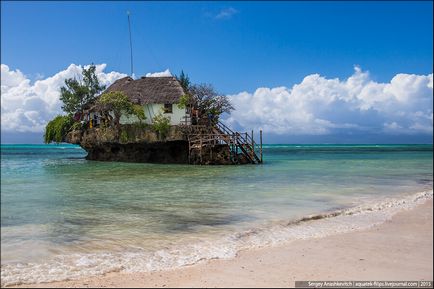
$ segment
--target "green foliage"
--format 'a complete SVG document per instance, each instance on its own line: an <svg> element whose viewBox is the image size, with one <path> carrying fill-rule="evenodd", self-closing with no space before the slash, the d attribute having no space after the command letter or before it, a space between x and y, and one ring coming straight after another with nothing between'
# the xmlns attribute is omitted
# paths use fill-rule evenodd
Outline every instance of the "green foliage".
<svg viewBox="0 0 434 289"><path fill-rule="evenodd" d="M192 99L190 95L186 94L185 94L180 97L179 102L177 105L178 108L181 109L185 109L188 105L192 105L191 104Z"/></svg>
<svg viewBox="0 0 434 289"><path fill-rule="evenodd" d="M65 86L60 89L61 94L60 99L63 103L62 110L69 114L74 114L75 112L82 111L86 105L93 102L98 94L105 89L105 86L99 84L98 78L95 73L95 65L91 65L88 69L84 68L82 74L82 80L78 80L75 78L70 78L65 80Z"/></svg>
<svg viewBox="0 0 434 289"><path fill-rule="evenodd" d="M119 91L113 91L111 92L102 94L98 100L97 103L100 107L101 110L109 111L113 111L115 125L119 127L120 123L120 119L123 113L130 114L134 114L134 106L127 96L123 93Z"/></svg>
<svg viewBox="0 0 434 289"><path fill-rule="evenodd" d="M63 141L63 139L70 130L72 127L74 123L73 119L70 115L64 116L58 115L46 125L44 137L44 141L45 143L49 143L54 142L59 143Z"/></svg>
<svg viewBox="0 0 434 289"><path fill-rule="evenodd" d="M184 74L183 70L182 70L179 77L177 77L177 79L182 87L185 93L185 94L181 96L180 101L177 105L179 109L184 109L188 106L192 104L192 100L193 100L189 92L190 90L191 83L189 78L188 75Z"/></svg>
<svg viewBox="0 0 434 289"><path fill-rule="evenodd" d="M188 93L189 89L190 89L190 85L191 83L189 78L188 75L184 74L183 70L182 70L179 77L177 77L177 78L180 83L180 84L186 93Z"/></svg>
<svg viewBox="0 0 434 289"><path fill-rule="evenodd" d="M120 135L120 141L123 143L127 143L129 139L129 138L128 134L126 130L122 130L121 134Z"/></svg>
<svg viewBox="0 0 434 289"><path fill-rule="evenodd" d="M134 104L133 107L133 114L138 118L140 123L146 119L146 118L143 106L136 104Z"/></svg>
<svg viewBox="0 0 434 289"><path fill-rule="evenodd" d="M84 126L82 123L78 122L74 122L72 126L71 127L71 131L77 130L81 130L85 127Z"/></svg>
<svg viewBox="0 0 434 289"><path fill-rule="evenodd" d="M169 132L170 126L170 118L165 116L161 113L158 113L153 119L152 125L153 129L157 132L160 138L164 138L166 137L168 132Z"/></svg>
<svg viewBox="0 0 434 289"><path fill-rule="evenodd" d="M126 113L132 114L133 112L133 105L126 95L123 92L119 91L110 91L112 92L104 93L98 100L98 104L102 105L106 110L112 110L114 114L118 114L121 115L123 111L128 112Z"/></svg>

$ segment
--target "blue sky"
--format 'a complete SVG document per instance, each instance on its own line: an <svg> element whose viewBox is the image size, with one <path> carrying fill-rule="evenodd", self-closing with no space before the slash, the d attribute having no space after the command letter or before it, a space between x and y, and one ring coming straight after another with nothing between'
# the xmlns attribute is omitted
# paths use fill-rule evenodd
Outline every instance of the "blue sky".
<svg viewBox="0 0 434 289"><path fill-rule="evenodd" d="M105 72L114 71L129 74L129 57L128 28L126 10L131 11L135 74L139 76L149 72L168 70L177 75L182 69L189 74L193 82L210 82L223 94L236 95L245 91L253 95L258 88L292 87L303 82L306 76L316 74L329 80L337 78L343 81L355 74L354 65L359 66L364 72L369 71L369 80L378 83L389 83L399 73L427 76L433 73L433 29L432 2L400 1L392 2L212 2L11 2L1 1L1 63L7 65L10 71L19 70L31 81L48 78L65 69L72 63L79 65L106 63ZM288 132L276 129L276 133L270 134L270 142L312 141L319 142L340 139L348 142L365 139L363 130L320 132L316 134ZM385 142L392 139L398 142L410 142L415 139L426 142L432 138L432 112L431 108L431 132L407 131L411 124L394 118L381 119L383 125L396 123L404 133L365 133L372 136L372 141ZM242 128L245 123L257 125L252 122L233 119L233 125ZM267 127L263 122L257 126ZM9 130L10 136L16 132Z"/></svg>

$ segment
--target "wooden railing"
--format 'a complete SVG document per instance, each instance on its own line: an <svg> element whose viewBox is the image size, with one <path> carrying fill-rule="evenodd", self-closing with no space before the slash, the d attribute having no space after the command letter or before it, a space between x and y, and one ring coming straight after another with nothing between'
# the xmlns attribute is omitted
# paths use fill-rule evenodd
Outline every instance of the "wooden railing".
<svg viewBox="0 0 434 289"><path fill-rule="evenodd" d="M235 140L235 144L252 163L262 163L262 131L260 131L261 144L259 145L254 141L253 130L250 136L247 132L243 133L235 132L228 127L220 121L216 123L217 129L223 134L232 136Z"/></svg>
<svg viewBox="0 0 434 289"><path fill-rule="evenodd" d="M251 134L235 132L224 124L218 121L214 126L200 125L188 125L184 128L188 137L189 145L189 150L194 149L202 150L202 147L207 146L214 146L219 144L229 145L231 156L234 162L237 162L239 153L245 156L250 163L262 163L262 130L260 133L260 144L258 144L254 141L253 130Z"/></svg>

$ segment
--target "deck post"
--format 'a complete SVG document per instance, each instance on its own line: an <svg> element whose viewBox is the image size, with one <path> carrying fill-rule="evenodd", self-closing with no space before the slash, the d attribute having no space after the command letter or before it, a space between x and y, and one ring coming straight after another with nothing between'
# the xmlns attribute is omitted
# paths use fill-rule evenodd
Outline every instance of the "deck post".
<svg viewBox="0 0 434 289"><path fill-rule="evenodd" d="M263 162L262 153L262 130L260 130L260 154L261 164Z"/></svg>
<svg viewBox="0 0 434 289"><path fill-rule="evenodd" d="M189 147L188 160L189 164L191 164L191 140L189 136L188 138L189 143Z"/></svg>
<svg viewBox="0 0 434 289"><path fill-rule="evenodd" d="M200 139L200 162L201 166L203 161L202 160L202 136Z"/></svg>
<svg viewBox="0 0 434 289"><path fill-rule="evenodd" d="M238 140L237 142L238 136L238 132L236 132L234 138L234 142L236 150L236 155L238 159L238 142L237 144Z"/></svg>
<svg viewBox="0 0 434 289"><path fill-rule="evenodd" d="M254 159L255 152L254 141L253 136L254 138L254 132L252 129L251 134L251 139L252 155L252 159Z"/></svg>

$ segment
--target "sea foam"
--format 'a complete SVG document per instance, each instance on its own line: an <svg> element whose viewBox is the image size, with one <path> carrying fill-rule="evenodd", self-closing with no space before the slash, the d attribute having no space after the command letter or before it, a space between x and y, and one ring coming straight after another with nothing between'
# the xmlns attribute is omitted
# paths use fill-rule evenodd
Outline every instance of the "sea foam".
<svg viewBox="0 0 434 289"><path fill-rule="evenodd" d="M408 210L433 198L433 191L429 190L400 198L389 198L374 202L367 202L351 208L307 216L294 220L278 222L270 226L260 227L237 233L213 240L205 240L192 243L163 248L152 252L138 249L133 251L100 253L60 255L46 262L36 263L22 263L1 265L1 285L5 286L21 284L37 283L76 279L113 272L142 272L163 270L196 264L202 261L214 259L225 259L234 258L240 250L283 244L297 240L316 238L347 232L367 229L383 223L401 210Z"/></svg>

